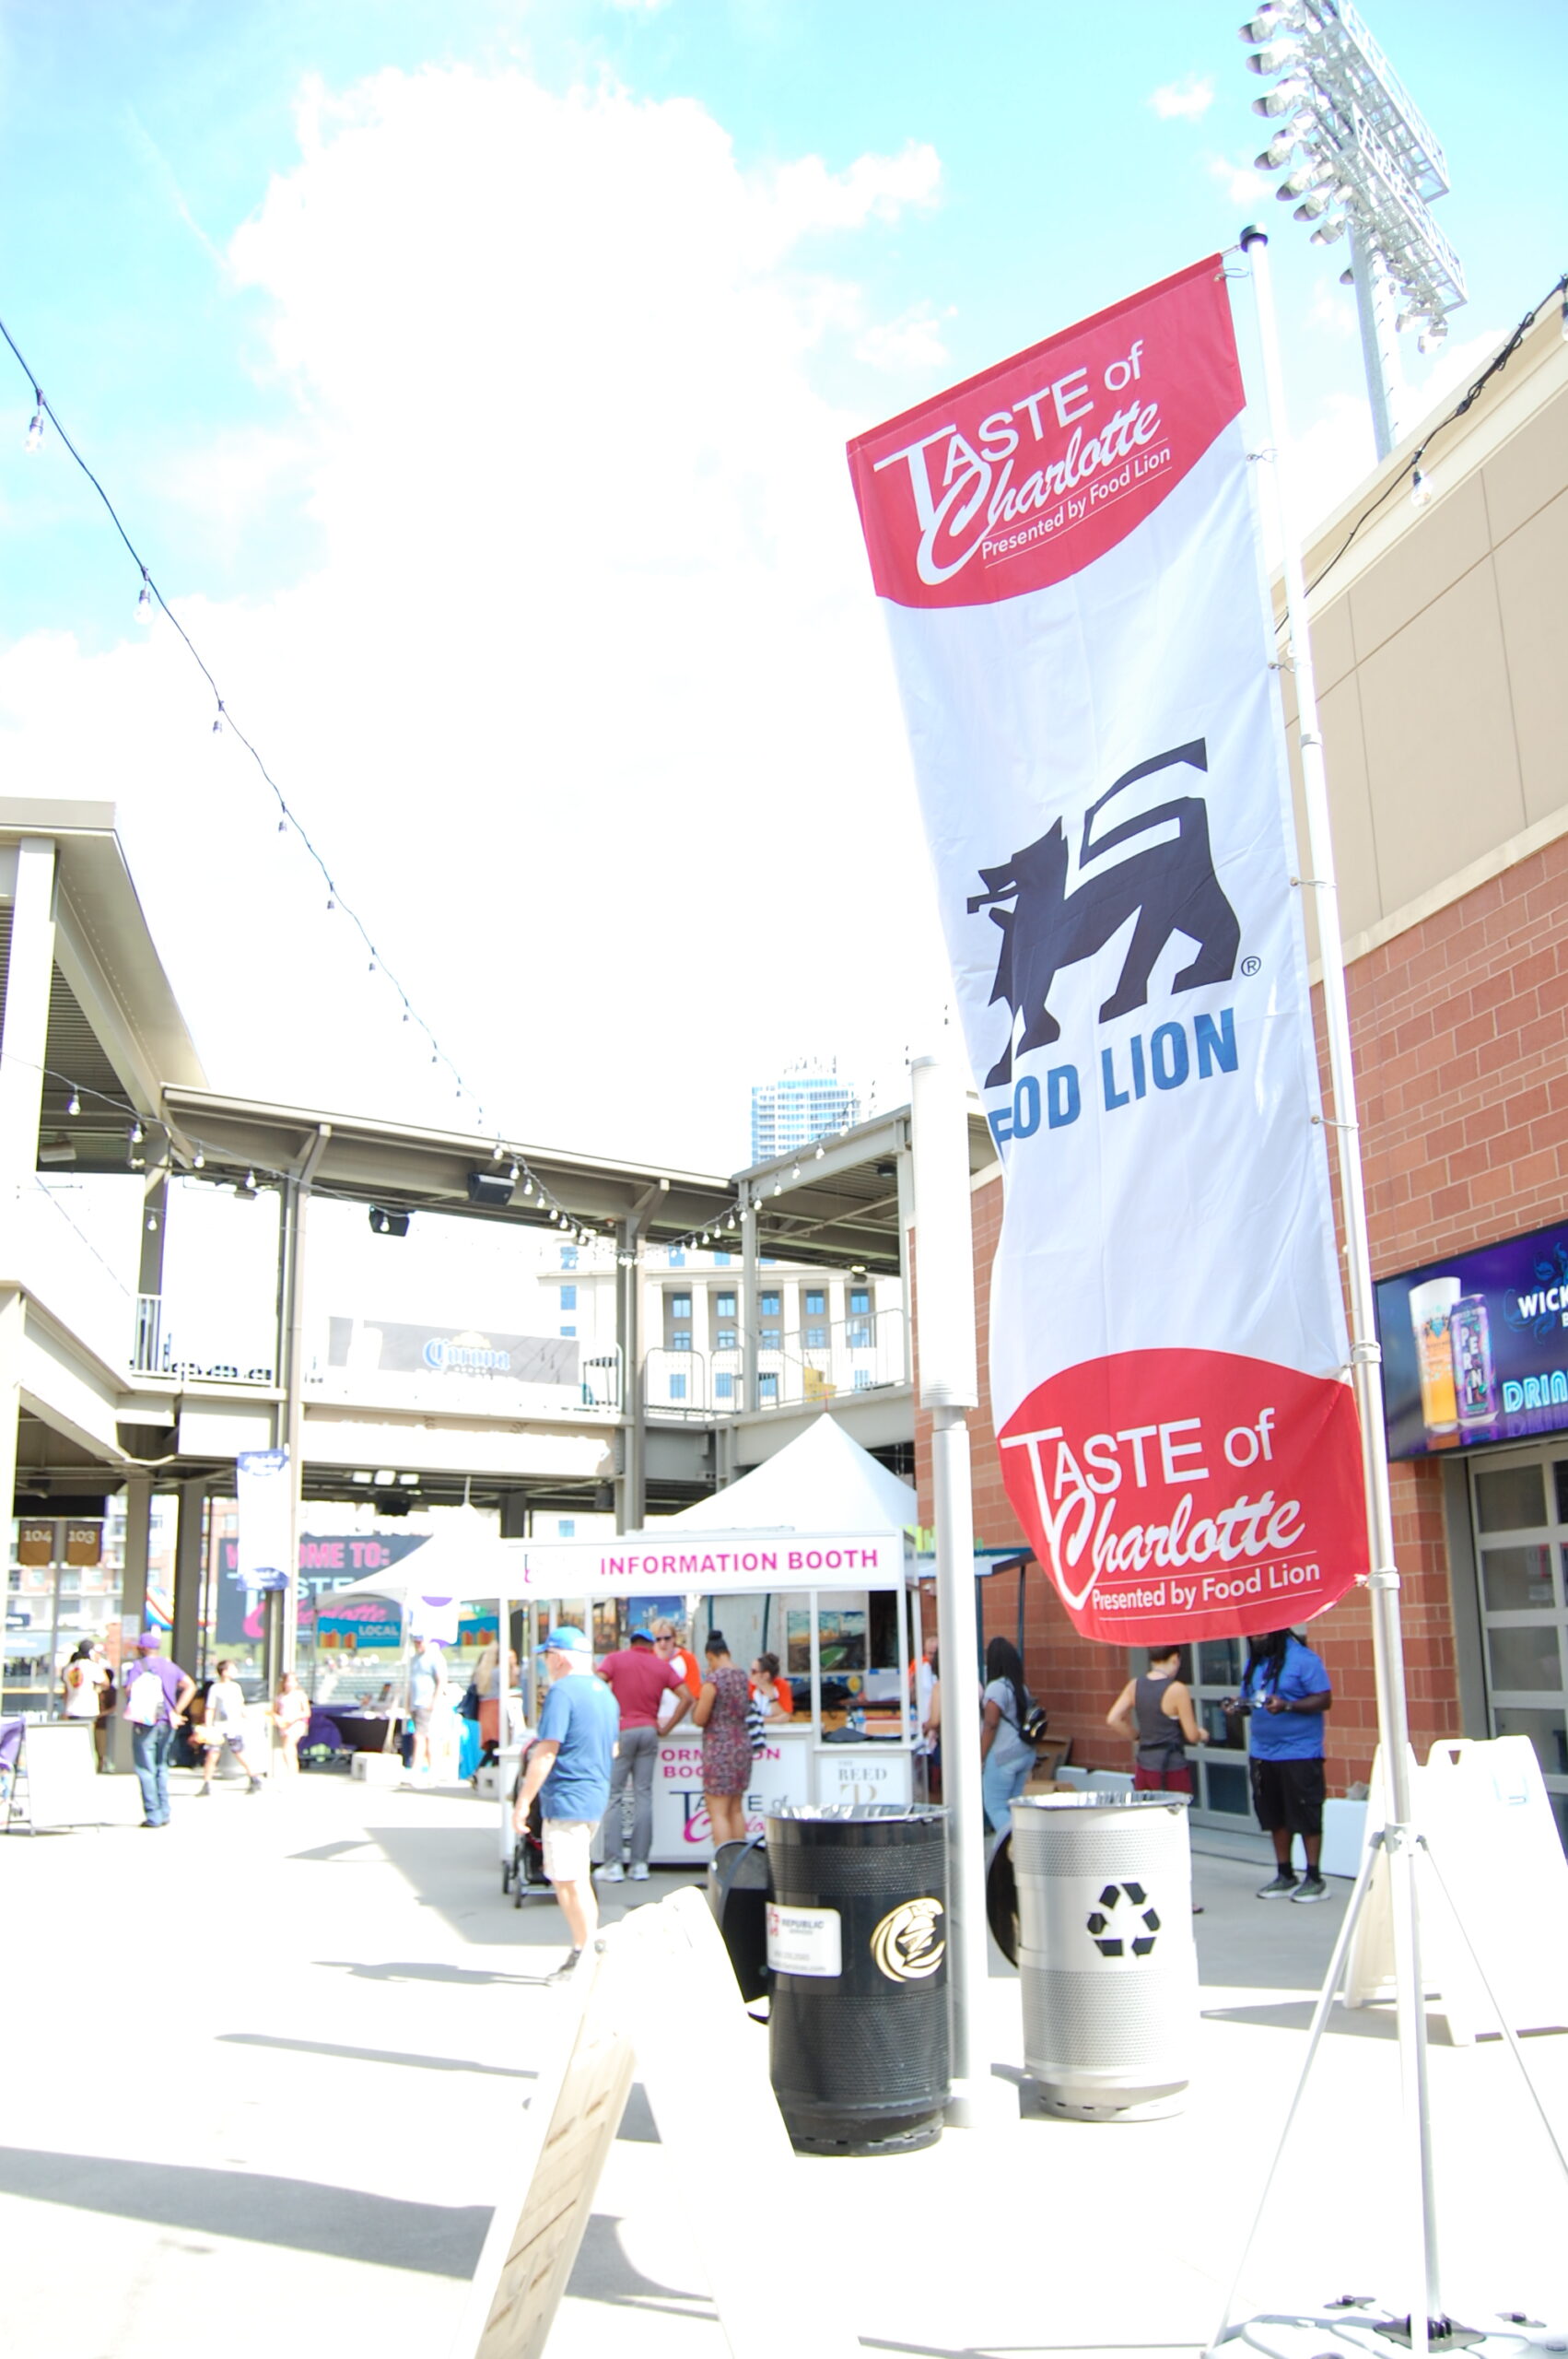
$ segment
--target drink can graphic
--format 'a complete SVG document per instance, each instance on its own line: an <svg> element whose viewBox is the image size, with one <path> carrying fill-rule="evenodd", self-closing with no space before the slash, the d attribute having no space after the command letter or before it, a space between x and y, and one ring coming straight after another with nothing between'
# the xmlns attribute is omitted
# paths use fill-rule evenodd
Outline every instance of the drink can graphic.
<svg viewBox="0 0 1568 2359"><path fill-rule="evenodd" d="M1488 1424L1499 1414L1487 1308L1483 1295L1460 1297L1451 1308L1448 1322L1453 1377L1458 1421L1463 1426Z"/></svg>
<svg viewBox="0 0 1568 2359"><path fill-rule="evenodd" d="M1417 1352L1422 1417L1429 1433L1453 1432L1458 1422L1454 1356L1450 1337L1450 1320L1462 1291L1459 1278L1443 1275L1411 1289L1409 1300Z"/></svg>

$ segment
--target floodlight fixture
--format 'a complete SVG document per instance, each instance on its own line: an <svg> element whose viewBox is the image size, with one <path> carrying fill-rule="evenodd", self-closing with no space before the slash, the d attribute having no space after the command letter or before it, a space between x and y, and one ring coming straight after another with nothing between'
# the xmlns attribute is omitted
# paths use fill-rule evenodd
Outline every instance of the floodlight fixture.
<svg viewBox="0 0 1568 2359"><path fill-rule="evenodd" d="M1279 33L1295 29L1300 25L1302 13L1298 6L1276 5L1276 0L1263 0L1263 4L1252 18L1238 28L1238 36L1243 41L1257 45L1264 44Z"/></svg>
<svg viewBox="0 0 1568 2359"><path fill-rule="evenodd" d="M1252 101L1252 111L1259 116L1273 119L1299 108L1309 94L1306 83L1299 79L1293 79L1279 86Z"/></svg>
<svg viewBox="0 0 1568 2359"><path fill-rule="evenodd" d="M1257 159L1259 170L1278 170L1299 143L1312 161L1292 173L1277 194L1304 199L1293 214L1321 246L1350 235L1363 350L1378 456L1386 458L1395 442L1398 392L1397 335L1422 321L1421 350L1433 350L1446 334L1446 317L1468 299L1463 270L1429 208L1450 187L1445 154L1351 0L1293 0L1289 8L1262 7L1243 29L1243 40L1258 43L1246 63L1259 76L1282 76L1277 85L1252 101L1254 111L1269 119L1292 115Z"/></svg>

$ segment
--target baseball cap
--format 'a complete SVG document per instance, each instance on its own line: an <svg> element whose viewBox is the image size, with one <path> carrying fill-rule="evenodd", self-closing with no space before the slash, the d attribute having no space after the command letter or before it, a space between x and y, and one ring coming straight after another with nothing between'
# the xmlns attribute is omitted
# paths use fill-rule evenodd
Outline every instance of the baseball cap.
<svg viewBox="0 0 1568 2359"><path fill-rule="evenodd" d="M544 1640L541 1651L559 1650L570 1653L587 1653L591 1651L589 1641L584 1632L575 1625L562 1625L553 1629Z"/></svg>
<svg viewBox="0 0 1568 2359"><path fill-rule="evenodd" d="M654 1643L651 1632L645 1628L638 1628L630 1633L630 1643L634 1645L641 1644L650 1646Z"/></svg>
<svg viewBox="0 0 1568 2359"><path fill-rule="evenodd" d="M155 1631L148 1631L141 1634L135 1642L138 1650L154 1650L160 1648L162 1641L161 1633Z"/></svg>

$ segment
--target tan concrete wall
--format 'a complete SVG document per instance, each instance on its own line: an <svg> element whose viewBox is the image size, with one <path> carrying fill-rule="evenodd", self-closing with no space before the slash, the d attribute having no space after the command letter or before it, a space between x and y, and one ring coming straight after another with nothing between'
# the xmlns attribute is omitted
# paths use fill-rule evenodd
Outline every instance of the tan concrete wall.
<svg viewBox="0 0 1568 2359"><path fill-rule="evenodd" d="M1464 418L1439 428L1449 400L1316 534L1305 557L1308 583L1330 568L1309 601L1347 948L1352 959L1446 905L1568 830L1568 740L1560 715L1568 623L1568 357L1554 305ZM1398 476L1423 437L1433 500L1418 512ZM1396 486L1348 550L1329 566L1358 518L1390 483ZM1298 731L1289 669L1281 675L1294 769Z"/></svg>

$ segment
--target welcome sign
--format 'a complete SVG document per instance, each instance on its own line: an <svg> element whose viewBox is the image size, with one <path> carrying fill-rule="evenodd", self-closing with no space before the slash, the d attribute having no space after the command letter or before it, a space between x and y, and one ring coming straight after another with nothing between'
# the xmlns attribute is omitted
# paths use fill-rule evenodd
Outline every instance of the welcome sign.
<svg viewBox="0 0 1568 2359"><path fill-rule="evenodd" d="M1216 256L1014 358L850 444L850 464L872 570L892 640L968 1051L1003 1168L1006 1211L992 1278L991 1388L1005 1479L1015 1510L1081 1632L1117 1643L1265 1630L1322 1612L1368 1566L1360 1452L1323 1145L1287 772L1227 291Z"/></svg>

